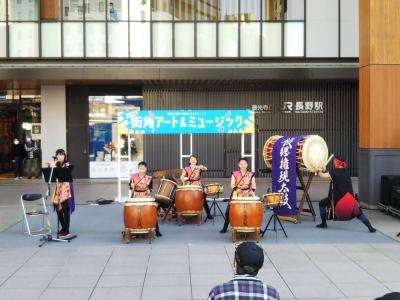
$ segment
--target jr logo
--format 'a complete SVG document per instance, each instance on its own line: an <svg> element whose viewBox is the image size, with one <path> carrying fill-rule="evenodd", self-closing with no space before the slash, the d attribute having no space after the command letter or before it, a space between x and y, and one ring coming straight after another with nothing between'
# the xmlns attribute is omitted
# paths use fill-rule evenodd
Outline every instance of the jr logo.
<svg viewBox="0 0 400 300"><path fill-rule="evenodd" d="M283 102L281 109L281 112L284 113L291 113L293 110L293 102Z"/></svg>

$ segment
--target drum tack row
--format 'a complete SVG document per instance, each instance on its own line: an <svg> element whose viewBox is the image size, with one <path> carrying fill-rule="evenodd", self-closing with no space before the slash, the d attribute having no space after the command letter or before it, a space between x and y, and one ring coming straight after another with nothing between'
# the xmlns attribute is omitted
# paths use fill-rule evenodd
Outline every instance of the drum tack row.
<svg viewBox="0 0 400 300"><path fill-rule="evenodd" d="M205 186L205 192L201 186L185 185L180 187L173 181L163 178L155 198L134 198L124 203L124 218L125 228L123 235L126 242L129 242L133 236L143 236L151 242L154 237L156 228L158 205L164 210L164 221L168 214L175 212L178 224L182 225L184 218L196 218L198 224L202 224L202 214L205 198L205 196L212 197L218 197L223 191L223 185L216 183L209 184ZM282 201L282 194L278 193L265 194L261 199L258 197L235 197L231 199L229 211L232 231L232 240L237 240L240 236L249 237L258 240L260 237L263 220L263 204L268 208L278 207Z"/></svg>

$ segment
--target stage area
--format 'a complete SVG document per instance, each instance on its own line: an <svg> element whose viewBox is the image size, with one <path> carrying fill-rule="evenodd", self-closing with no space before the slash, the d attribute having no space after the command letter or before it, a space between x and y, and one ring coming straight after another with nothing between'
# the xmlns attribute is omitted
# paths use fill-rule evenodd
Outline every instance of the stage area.
<svg viewBox="0 0 400 300"><path fill-rule="evenodd" d="M71 230L79 236L69 244L51 243L38 248L38 240L23 235L20 222L0 233L0 299L206 299L209 291L213 285L230 279L233 271L232 266L233 245L229 233L222 235L218 232L223 224L221 216L202 225L186 224L179 227L175 221L168 221L160 225L164 237L156 238L151 245L145 240L135 240L126 245L121 235L123 227L122 204L99 205L86 205L84 200L95 200L104 194L107 199L115 187L111 184L80 184L76 186L80 203L72 217ZM365 211L380 231L371 235L360 221L354 220L350 222L329 222L329 230L318 230L310 217L304 217L301 224L284 223L288 236L287 240L281 233L268 232L259 242L265 250L266 259L260 277L279 290L282 299L372 299L388 292L400 290L400 243L396 242L389 231L398 232L400 221L377 211ZM17 194L29 189L40 190L41 186L2 186L7 197L2 199L8 208L8 212L14 219L18 210ZM325 183L317 183L311 192L313 199L324 196L326 191ZM264 219L270 216L268 212Z"/></svg>

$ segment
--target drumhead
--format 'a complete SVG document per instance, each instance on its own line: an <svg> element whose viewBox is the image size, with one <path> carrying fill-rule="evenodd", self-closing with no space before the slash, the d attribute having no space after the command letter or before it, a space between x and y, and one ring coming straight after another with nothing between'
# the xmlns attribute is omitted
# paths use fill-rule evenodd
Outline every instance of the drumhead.
<svg viewBox="0 0 400 300"><path fill-rule="evenodd" d="M177 191L188 190L192 190L190 191L197 190L202 191L202 187L201 186L189 185L185 185L183 186L179 186L177 187Z"/></svg>
<svg viewBox="0 0 400 300"><path fill-rule="evenodd" d="M209 183L211 184L207 184L206 187L211 186L223 186L221 184L217 183Z"/></svg>
<svg viewBox="0 0 400 300"><path fill-rule="evenodd" d="M161 179L161 186L163 181L171 183L176 186L177 186L177 183L171 180L167 179L163 179L165 178Z"/></svg>
<svg viewBox="0 0 400 300"><path fill-rule="evenodd" d="M264 161L268 168L272 168L272 164L270 163L270 159L272 163L272 156L273 146L271 150L271 148L279 138L283 137L279 135L275 135L273 136L272 136L265 142L263 150L263 155ZM269 157L269 153L271 153L271 157Z"/></svg>
<svg viewBox="0 0 400 300"><path fill-rule="evenodd" d="M125 202L124 206L158 206L158 204L154 201L132 201L134 202L130 201L132 202Z"/></svg>
<svg viewBox="0 0 400 300"><path fill-rule="evenodd" d="M272 196L283 196L283 193L266 193L268 194L264 194L263 197L264 198L266 198Z"/></svg>
<svg viewBox="0 0 400 300"><path fill-rule="evenodd" d="M302 151L302 157L304 164L309 171L314 172L322 168L328 159L328 149L327 145L325 141L321 136L315 135L306 136Z"/></svg>
<svg viewBox="0 0 400 300"><path fill-rule="evenodd" d="M155 200L155 198L149 197L145 198L131 198L127 201L124 202L126 203L130 203L145 202L154 202Z"/></svg>
<svg viewBox="0 0 400 300"><path fill-rule="evenodd" d="M160 194L156 194L155 197L156 200L162 199L163 200L171 201L172 200L168 197Z"/></svg>
<svg viewBox="0 0 400 300"><path fill-rule="evenodd" d="M232 201L260 201L260 198L258 197L234 197L233 196Z"/></svg>

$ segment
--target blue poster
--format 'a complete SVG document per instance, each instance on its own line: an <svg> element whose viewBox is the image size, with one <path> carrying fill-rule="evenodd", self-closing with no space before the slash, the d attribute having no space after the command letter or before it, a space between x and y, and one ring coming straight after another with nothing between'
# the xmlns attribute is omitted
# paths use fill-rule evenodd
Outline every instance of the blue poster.
<svg viewBox="0 0 400 300"><path fill-rule="evenodd" d="M197 134L238 133L254 133L254 111L250 110L158 110L148 111L126 110L118 110L118 130L120 134L132 133L133 134Z"/></svg>

